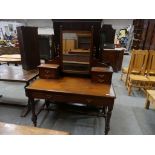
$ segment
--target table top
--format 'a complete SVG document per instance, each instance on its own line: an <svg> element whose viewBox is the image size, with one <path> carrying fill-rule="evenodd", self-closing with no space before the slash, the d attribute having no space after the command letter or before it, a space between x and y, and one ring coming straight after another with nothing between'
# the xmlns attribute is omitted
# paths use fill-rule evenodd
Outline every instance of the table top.
<svg viewBox="0 0 155 155"><path fill-rule="evenodd" d="M52 92L56 92L72 94L88 95L102 97L106 97L115 98L115 93L112 85L97 83L95 83L91 82L91 79L75 77L63 77L59 79L38 79L33 82L27 87L25 88L28 90L38 90Z"/></svg>
<svg viewBox="0 0 155 155"><path fill-rule="evenodd" d="M21 59L21 55L19 54L2 54L4 55L0 55L0 58L10 58L17 59Z"/></svg>
<svg viewBox="0 0 155 155"><path fill-rule="evenodd" d="M112 50L117 51L119 51L126 50L126 48L121 47L123 48L119 48L109 49L104 49L104 51Z"/></svg>
<svg viewBox="0 0 155 155"><path fill-rule="evenodd" d="M69 133L70 132L61 131L46 129L34 127L26 126L11 124L0 122L0 135L68 135Z"/></svg>
<svg viewBox="0 0 155 155"><path fill-rule="evenodd" d="M154 98L155 98L155 90L147 90L147 93Z"/></svg>
<svg viewBox="0 0 155 155"><path fill-rule="evenodd" d="M49 68L56 69L61 66L58 64L42 64L37 67L42 68Z"/></svg>
<svg viewBox="0 0 155 155"><path fill-rule="evenodd" d="M0 65L0 81L4 81L19 82L27 82L29 81L38 75L38 70L31 70L27 71L22 69L22 66L12 66L4 65Z"/></svg>

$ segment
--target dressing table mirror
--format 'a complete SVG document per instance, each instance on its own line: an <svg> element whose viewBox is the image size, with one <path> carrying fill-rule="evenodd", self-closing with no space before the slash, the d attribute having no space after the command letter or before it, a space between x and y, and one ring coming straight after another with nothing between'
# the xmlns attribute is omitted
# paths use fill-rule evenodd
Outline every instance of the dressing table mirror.
<svg viewBox="0 0 155 155"><path fill-rule="evenodd" d="M63 72L68 73L74 73L85 74L89 74L90 66L90 55L91 53L92 35L91 31L69 31L65 30L67 31L62 31L62 56L63 68Z"/></svg>

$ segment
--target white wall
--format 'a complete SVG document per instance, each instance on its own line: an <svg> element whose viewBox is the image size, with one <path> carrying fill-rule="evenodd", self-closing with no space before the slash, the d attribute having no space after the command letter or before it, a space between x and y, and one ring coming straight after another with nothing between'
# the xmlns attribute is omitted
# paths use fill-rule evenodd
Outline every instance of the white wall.
<svg viewBox="0 0 155 155"><path fill-rule="evenodd" d="M116 29L116 32L121 29L124 28L125 28L129 25L132 25L133 21L133 19L103 19L102 24L111 24L114 29Z"/></svg>
<svg viewBox="0 0 155 155"><path fill-rule="evenodd" d="M29 19L25 21L25 25L28 26L33 26L38 27L38 34L46 35L50 35L54 34L53 27L53 23L51 19Z"/></svg>

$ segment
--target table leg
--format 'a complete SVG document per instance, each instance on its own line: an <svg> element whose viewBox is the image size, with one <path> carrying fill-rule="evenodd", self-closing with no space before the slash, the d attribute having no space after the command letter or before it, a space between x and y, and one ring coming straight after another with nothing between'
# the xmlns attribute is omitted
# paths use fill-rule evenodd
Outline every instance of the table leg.
<svg viewBox="0 0 155 155"><path fill-rule="evenodd" d="M35 127L37 126L37 116L35 112L35 102L33 98L31 98L30 101L32 113L32 121Z"/></svg>
<svg viewBox="0 0 155 155"><path fill-rule="evenodd" d="M107 135L110 129L110 121L112 113L113 107L113 105L111 105L107 107L107 110L105 120L105 135Z"/></svg>
<svg viewBox="0 0 155 155"><path fill-rule="evenodd" d="M148 96L146 100L145 107L147 109L149 109L150 103L149 98L148 100Z"/></svg>
<svg viewBox="0 0 155 155"><path fill-rule="evenodd" d="M25 117L31 110L30 98L29 100L28 98L28 103L22 112L21 117Z"/></svg>

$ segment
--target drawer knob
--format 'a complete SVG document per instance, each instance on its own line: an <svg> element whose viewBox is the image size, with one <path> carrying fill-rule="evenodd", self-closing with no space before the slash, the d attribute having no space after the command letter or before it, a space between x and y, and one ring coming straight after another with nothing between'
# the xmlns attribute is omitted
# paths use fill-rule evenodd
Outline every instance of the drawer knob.
<svg viewBox="0 0 155 155"><path fill-rule="evenodd" d="M102 83L106 80L103 79L98 79L98 82Z"/></svg>
<svg viewBox="0 0 155 155"><path fill-rule="evenodd" d="M51 72L49 70L45 70L46 75L47 74Z"/></svg>
<svg viewBox="0 0 155 155"><path fill-rule="evenodd" d="M47 100L48 99L51 99L53 97L50 95L46 95Z"/></svg>
<svg viewBox="0 0 155 155"><path fill-rule="evenodd" d="M97 76L100 78L103 78L104 77L103 73L101 76L101 74Z"/></svg>
<svg viewBox="0 0 155 155"><path fill-rule="evenodd" d="M91 103L92 101L92 99L86 99L87 103Z"/></svg>

